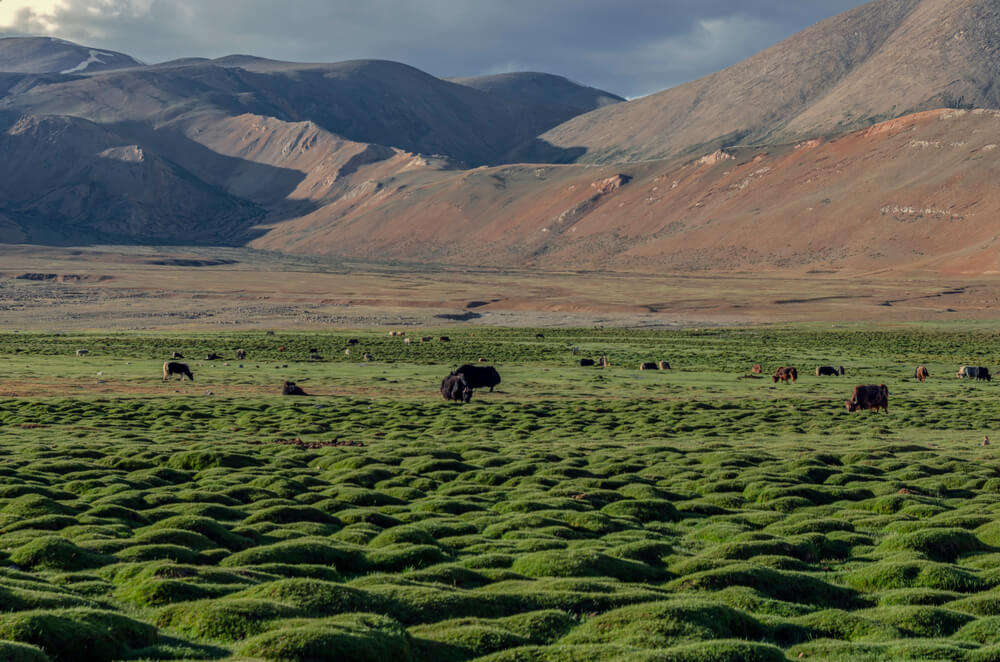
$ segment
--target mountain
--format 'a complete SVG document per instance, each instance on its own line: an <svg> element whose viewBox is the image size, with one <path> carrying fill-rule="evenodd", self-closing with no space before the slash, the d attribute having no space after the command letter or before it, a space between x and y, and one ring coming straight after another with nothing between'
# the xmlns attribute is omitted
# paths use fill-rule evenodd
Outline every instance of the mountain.
<svg viewBox="0 0 1000 662"><path fill-rule="evenodd" d="M260 208L203 182L167 160L95 124L78 118L24 116L8 122L0 136L0 152L6 157L0 161L0 216L7 221L0 228L0 241L64 244L96 242L131 243L141 240L168 243L211 243L245 234L252 223L263 214Z"/></svg>
<svg viewBox="0 0 1000 662"><path fill-rule="evenodd" d="M203 113L234 115L250 113L292 122L311 121L329 132L354 141L399 148L416 153L439 154L472 165L500 162L509 151L562 121L570 114L565 105L553 108L551 103L529 99L513 103L501 93L494 93L442 80L409 66L389 61L366 60L327 64L308 64L280 62L247 56L232 56L215 60L186 60L144 68L110 72L99 75L23 80L0 100L0 108L40 115L73 115L104 124L135 122L158 125ZM606 93L593 95L590 106L577 95L572 104L585 111L614 98Z"/></svg>
<svg viewBox="0 0 1000 662"><path fill-rule="evenodd" d="M773 143L844 132L922 110L940 107L1000 107L1000 90L995 83L1000 61L1000 7L992 0L878 0L818 24L753 57L717 73L667 91L579 116L545 133L533 151L521 152L522 157L554 159L575 149L586 162L634 161L708 152L728 145Z"/></svg>
<svg viewBox="0 0 1000 662"><path fill-rule="evenodd" d="M528 72L445 81L403 64L372 59L329 64L280 62L242 54L216 59L189 58L156 65L82 74L0 72L0 148L9 158L0 165L0 240L46 243L180 242L251 246L286 253L335 255L352 259L533 269L707 272L877 272L1000 273L995 223L1000 207L994 184L1000 172L1000 106L993 81L1000 54L1000 10L989 0L880 0L824 22L723 72L631 103L556 76Z"/></svg>
<svg viewBox="0 0 1000 662"><path fill-rule="evenodd" d="M626 101L622 97L594 88L575 83L561 76L536 72L516 72L495 75L449 79L455 83L478 90L502 101L514 115L523 119L518 124L527 130L531 138L574 117L598 108L608 107ZM520 142L515 148L522 152L528 149L533 140Z"/></svg>
<svg viewBox="0 0 1000 662"><path fill-rule="evenodd" d="M272 225L252 245L283 252L331 254L378 260L393 259L551 270L589 269L658 272L866 272L891 269L903 272L1000 273L1000 241L995 220L1000 214L1000 196L994 184L1000 176L1000 111L941 109L903 117L831 139L820 138L791 144L719 151L694 159L603 165L508 165L469 171L399 174L357 194L349 208L337 202L300 218Z"/></svg>
<svg viewBox="0 0 1000 662"><path fill-rule="evenodd" d="M41 66L41 55L80 54L88 50L57 40L4 40L35 48L35 60L7 58L8 68L34 71L0 72L0 136L5 155L19 155L2 166L11 172L6 186L0 182L0 242L14 238L45 242L150 242L241 243L249 239L248 227L266 217L269 223L299 217L350 194L351 181L359 177L390 177L398 170L445 169L503 161L505 153L576 112L589 110L616 97L567 82L552 89L567 96L567 102L555 102L541 93L514 100L505 90L490 91L439 79L404 64L373 60L323 64L279 62L240 54L212 60L192 58L151 66L136 66L132 58L120 62L127 68L92 72L80 66L70 73L44 72L65 65Z"/></svg>
<svg viewBox="0 0 1000 662"><path fill-rule="evenodd" d="M109 50L90 48L59 39L44 37L9 37L0 39L0 72L39 74L59 73L68 74L81 74L143 66L141 62L127 55Z"/></svg>

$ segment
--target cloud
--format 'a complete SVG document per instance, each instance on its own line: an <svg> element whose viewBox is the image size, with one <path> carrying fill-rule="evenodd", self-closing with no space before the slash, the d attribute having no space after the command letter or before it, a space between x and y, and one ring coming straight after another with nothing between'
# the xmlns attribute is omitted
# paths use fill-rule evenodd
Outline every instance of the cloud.
<svg viewBox="0 0 1000 662"><path fill-rule="evenodd" d="M128 53L150 63L188 56L216 57L237 52L279 59L317 62L376 57L401 61L439 76L466 76L518 69L547 71L628 96L645 94L687 81L738 61L819 20L862 3L858 0L675 0L502 0L293 0L283 3L267 0L52 0L49 7L40 0L13 0L32 7L8 20L7 31L41 33Z"/></svg>

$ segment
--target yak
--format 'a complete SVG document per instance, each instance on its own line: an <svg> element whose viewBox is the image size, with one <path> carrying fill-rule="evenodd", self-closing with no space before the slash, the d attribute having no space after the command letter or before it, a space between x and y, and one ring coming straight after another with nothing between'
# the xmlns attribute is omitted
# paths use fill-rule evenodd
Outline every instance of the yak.
<svg viewBox="0 0 1000 662"><path fill-rule="evenodd" d="M966 366L962 366L957 373L957 377L975 379L982 381L991 381L991 377L989 369L985 367Z"/></svg>
<svg viewBox="0 0 1000 662"><path fill-rule="evenodd" d="M282 395L289 396L307 396L307 393L293 382L285 381L282 390Z"/></svg>
<svg viewBox="0 0 1000 662"><path fill-rule="evenodd" d="M794 367L779 367L773 375L773 382L776 383L780 381L785 383L797 381L797 369Z"/></svg>
<svg viewBox="0 0 1000 662"><path fill-rule="evenodd" d="M889 391L886 385L863 385L856 386L850 400L845 401L845 407L848 412L855 412L859 410L872 410L877 412L880 408L884 409L885 413L888 413L888 403Z"/></svg>
<svg viewBox="0 0 1000 662"><path fill-rule="evenodd" d="M461 374L453 373L443 379L441 386L441 393L445 400L450 401L467 403L471 400L473 393L473 389Z"/></svg>
<svg viewBox="0 0 1000 662"><path fill-rule="evenodd" d="M494 388L501 383L501 378L497 370L491 366L476 366L469 364L465 364L453 371L450 375L462 375L471 388L489 388L492 393Z"/></svg>
<svg viewBox="0 0 1000 662"><path fill-rule="evenodd" d="M181 380L186 376L193 382L193 375L188 365L183 363L170 361L163 364L163 381L165 381L173 375L179 375Z"/></svg>

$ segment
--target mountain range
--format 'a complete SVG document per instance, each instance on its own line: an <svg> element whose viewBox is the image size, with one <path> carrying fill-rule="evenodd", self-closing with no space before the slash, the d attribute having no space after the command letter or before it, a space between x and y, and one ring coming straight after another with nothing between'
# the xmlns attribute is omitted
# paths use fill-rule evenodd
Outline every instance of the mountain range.
<svg viewBox="0 0 1000 662"><path fill-rule="evenodd" d="M335 255L363 259L547 269L863 271L882 268L960 272L997 270L995 217L1000 201L990 185L997 173L1000 96L995 84L1000 62L1000 7L990 0L878 0L827 20L725 71L631 102L555 75L529 72L445 80L400 63L366 60L330 64L280 62L240 54L217 59L188 58L149 66L127 55L46 38L0 38L0 148L7 157L0 166L0 243L146 243L246 245L281 252Z"/></svg>

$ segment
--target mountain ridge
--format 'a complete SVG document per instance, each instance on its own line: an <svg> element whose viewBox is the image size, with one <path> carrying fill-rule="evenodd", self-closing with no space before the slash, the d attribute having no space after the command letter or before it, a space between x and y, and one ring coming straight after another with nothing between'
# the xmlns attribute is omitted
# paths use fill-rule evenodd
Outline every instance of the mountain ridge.
<svg viewBox="0 0 1000 662"><path fill-rule="evenodd" d="M1000 213L1000 201L989 184L999 174L1000 96L989 73L1000 68L1000 11L987 0L878 0L821 23L741 63L697 81L631 102L550 74L528 72L443 80L407 65L378 59L333 63L290 63L238 54L212 60L196 58L95 73L0 73L0 144L23 157L0 192L0 241L51 241L63 226L75 241L174 242L240 245L286 253L331 255L351 259L520 269L762 272L766 271L864 273L882 270L999 271L992 218ZM34 132L12 129L26 122Z"/></svg>
<svg viewBox="0 0 1000 662"><path fill-rule="evenodd" d="M1000 95L992 82L1000 60L1000 9L988 0L877 0L821 22L748 59L706 77L613 108L599 109L572 119L540 136L540 145L552 145L555 154L570 147L583 153L579 161L601 163L670 158L738 144L764 144L853 131L877 122L937 107L1000 107ZM547 158L551 155L543 148L523 156Z"/></svg>

